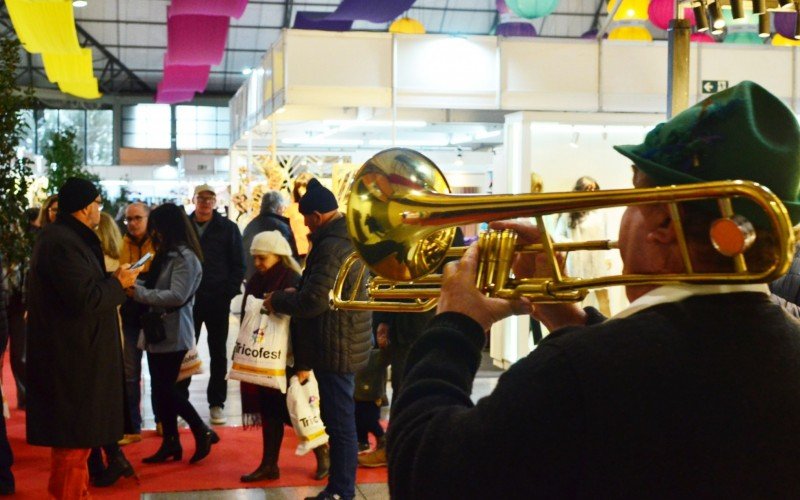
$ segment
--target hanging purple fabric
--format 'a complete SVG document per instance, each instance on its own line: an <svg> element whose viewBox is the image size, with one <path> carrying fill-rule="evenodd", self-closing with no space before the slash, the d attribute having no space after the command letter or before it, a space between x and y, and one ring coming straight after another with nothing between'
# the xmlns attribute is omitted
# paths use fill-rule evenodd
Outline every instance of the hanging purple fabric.
<svg viewBox="0 0 800 500"><path fill-rule="evenodd" d="M409 9L416 0L343 0L334 12L326 17L329 20L364 20L376 23L385 23L393 20Z"/></svg>
<svg viewBox="0 0 800 500"><path fill-rule="evenodd" d="M773 21L775 32L790 40L794 40L795 30L797 18L797 12L773 12Z"/></svg>
<svg viewBox="0 0 800 500"><path fill-rule="evenodd" d="M293 28L298 29L332 31L349 31L352 27L353 21L338 20L336 21L327 20L326 13L308 12L298 11L296 14Z"/></svg>
<svg viewBox="0 0 800 500"><path fill-rule="evenodd" d="M212 16L226 16L238 19L242 16L247 5L247 0L172 0L168 13L169 16L191 14L196 14Z"/></svg>
<svg viewBox="0 0 800 500"><path fill-rule="evenodd" d="M169 15L170 10L168 7L167 33L168 39L165 63L171 65L217 65L221 63L224 53L230 21L230 17L224 16L182 15Z"/></svg>
<svg viewBox="0 0 800 500"><path fill-rule="evenodd" d="M176 65L165 65L161 87L165 91L195 91L202 92L207 85L210 73L210 66L206 65L200 66Z"/></svg>
<svg viewBox="0 0 800 500"><path fill-rule="evenodd" d="M194 97L195 92L190 90L172 90L164 89L161 83L157 84L156 103L163 104L172 104L191 101Z"/></svg>
<svg viewBox="0 0 800 500"><path fill-rule="evenodd" d="M535 28L531 23L523 22L511 22L509 23L502 23L497 26L496 31L497 36L512 37L535 37L537 34Z"/></svg>

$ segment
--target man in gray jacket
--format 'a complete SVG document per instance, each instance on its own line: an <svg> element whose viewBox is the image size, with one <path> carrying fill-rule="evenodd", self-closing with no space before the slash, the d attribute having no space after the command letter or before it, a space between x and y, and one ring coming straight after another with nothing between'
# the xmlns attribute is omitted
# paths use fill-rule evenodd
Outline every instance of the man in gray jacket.
<svg viewBox="0 0 800 500"><path fill-rule="evenodd" d="M357 441L355 424L354 373L366 365L372 341L370 312L330 309L329 297L340 268L353 249L346 227L346 221L332 192L320 184L318 180L312 178L307 187L307 191L299 203L299 210L304 216L305 224L311 231L310 238L312 245L298 289L273 292L265 298L264 305L268 310L290 315L293 319L295 367L301 380L308 377L308 370L313 369L319 386L322 417L330 437L330 473L328 485L315 499L352 499L355 495L355 477L357 465ZM357 282L355 276L351 276L345 286L345 296L356 285L363 295L366 287L365 281Z"/></svg>

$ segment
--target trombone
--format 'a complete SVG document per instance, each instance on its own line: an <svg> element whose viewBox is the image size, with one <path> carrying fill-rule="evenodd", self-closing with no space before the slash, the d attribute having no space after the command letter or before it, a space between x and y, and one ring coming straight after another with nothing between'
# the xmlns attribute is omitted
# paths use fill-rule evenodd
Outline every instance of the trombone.
<svg viewBox="0 0 800 500"><path fill-rule="evenodd" d="M451 247L457 225L519 217L535 217L542 234L540 243L520 245L513 231L487 231L479 237L480 261L476 287L489 296L509 299L525 297L534 302L572 302L582 300L590 289L619 285L684 283L689 284L728 284L769 282L784 274L789 268L794 252L794 237L790 218L781 201L769 189L750 181L719 181L653 188L517 195L452 195L444 175L432 161L420 153L409 149L393 148L378 153L366 162L355 175L348 197L346 221L355 252L348 257L338 275L333 290L332 307L361 310L421 312L435 307L441 288L442 275L437 272L447 259L461 257L466 247ZM675 223L677 240L685 268L682 274L625 274L588 278L562 276L557 255L564 252L608 250L616 248L615 241L553 242L543 223L543 217L548 214L642 204L667 204ZM734 273L694 271L680 217L679 202L716 201L721 217L712 224L709 237L718 251L733 260ZM749 215L755 203L761 210L753 216L768 221L776 237L775 259L766 270L750 271L743 255L755 240L755 231L747 219L734 211L734 206ZM512 263L518 252L542 252L551 264L552 274L546 277L520 278L513 276ZM746 207L741 200L753 202Z"/></svg>

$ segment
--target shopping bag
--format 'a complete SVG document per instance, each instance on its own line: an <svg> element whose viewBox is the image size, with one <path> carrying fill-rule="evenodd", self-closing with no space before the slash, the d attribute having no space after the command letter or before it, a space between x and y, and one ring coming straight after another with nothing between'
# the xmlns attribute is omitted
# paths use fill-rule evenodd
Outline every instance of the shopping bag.
<svg viewBox="0 0 800 500"><path fill-rule="evenodd" d="M287 392L286 371L287 359L289 355L289 316L278 314L265 314L261 312L262 301L252 296L248 296L244 315L234 350L232 366L227 378L278 389L283 393Z"/></svg>
<svg viewBox="0 0 800 500"><path fill-rule="evenodd" d="M202 362L197 351L196 346L188 350L181 364L179 373L177 378L177 382L182 381L194 375L202 373Z"/></svg>
<svg viewBox="0 0 800 500"><path fill-rule="evenodd" d="M329 438L320 414L320 401L318 385L312 370L307 381L301 385L296 375L291 377L287 394L287 406L292 424L299 441L296 451L296 455L304 455L315 448L328 442Z"/></svg>

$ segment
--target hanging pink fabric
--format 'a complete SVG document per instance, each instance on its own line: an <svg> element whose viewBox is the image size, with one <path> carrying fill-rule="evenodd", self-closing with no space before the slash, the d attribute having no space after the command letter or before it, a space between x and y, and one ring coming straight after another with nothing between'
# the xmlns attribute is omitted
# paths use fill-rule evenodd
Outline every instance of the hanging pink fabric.
<svg viewBox="0 0 800 500"><path fill-rule="evenodd" d="M242 16L247 5L247 0L172 0L168 16L194 14L213 16L226 16L238 19Z"/></svg>
<svg viewBox="0 0 800 500"><path fill-rule="evenodd" d="M224 53L230 21L230 16L178 15L169 16L170 10L168 6L167 34L168 39L165 63L169 65L217 65L221 63Z"/></svg>
<svg viewBox="0 0 800 500"><path fill-rule="evenodd" d="M191 90L173 90L163 89L161 82L157 86L156 98L155 102L161 104L173 104L183 102L189 102L194 98L195 92Z"/></svg>
<svg viewBox="0 0 800 500"><path fill-rule="evenodd" d="M210 66L206 65L199 66L177 65L165 65L161 87L164 91L195 91L202 92L205 88L208 82L210 71Z"/></svg>

